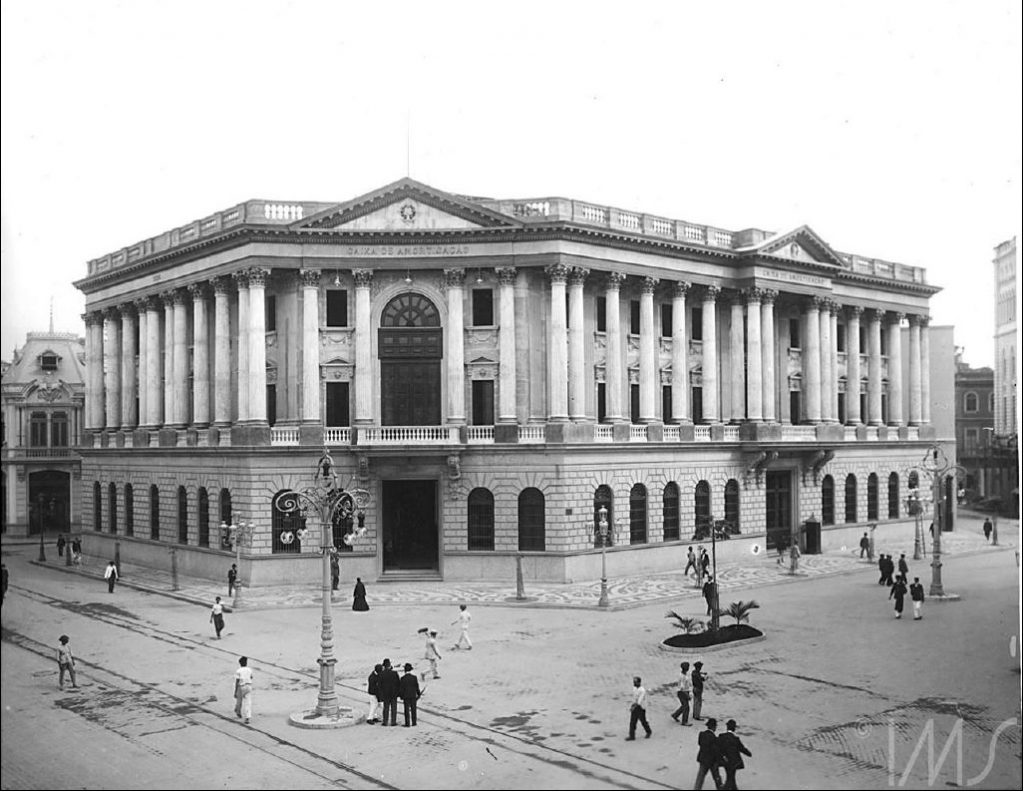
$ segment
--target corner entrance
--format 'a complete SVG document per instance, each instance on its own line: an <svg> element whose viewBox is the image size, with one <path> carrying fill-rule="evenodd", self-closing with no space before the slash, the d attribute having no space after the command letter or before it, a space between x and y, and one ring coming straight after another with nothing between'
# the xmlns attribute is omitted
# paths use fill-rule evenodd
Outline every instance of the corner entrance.
<svg viewBox="0 0 1024 792"><path fill-rule="evenodd" d="M410 571L438 571L437 480L383 480L382 485L382 510L383 572Z"/></svg>

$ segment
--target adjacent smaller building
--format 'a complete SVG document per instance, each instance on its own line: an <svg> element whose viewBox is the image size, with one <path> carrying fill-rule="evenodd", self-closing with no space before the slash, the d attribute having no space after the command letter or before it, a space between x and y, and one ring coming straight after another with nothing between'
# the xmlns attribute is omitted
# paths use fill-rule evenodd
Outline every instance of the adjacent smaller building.
<svg viewBox="0 0 1024 792"><path fill-rule="evenodd" d="M962 360L962 349L958 348L956 352L955 396L955 415L957 450L957 463L965 469L967 475L961 482L967 502L993 495L993 486L990 455L994 422L995 395L992 369L987 367L973 368Z"/></svg>
<svg viewBox="0 0 1024 792"><path fill-rule="evenodd" d="M992 494L1002 498L1002 513L1012 516L1019 515L1019 493L1018 400L1017 393L1020 337L1017 318L1020 296L1016 236L996 246L993 260L995 289L994 322L995 365L994 378L994 430L989 451L991 460L992 482Z"/></svg>
<svg viewBox="0 0 1024 792"><path fill-rule="evenodd" d="M54 332L29 332L24 347L17 351L2 375L2 484L2 530L7 535L26 536L45 531L76 531L81 528L79 503L81 460L76 448L80 442L85 396L85 341L77 334Z"/></svg>

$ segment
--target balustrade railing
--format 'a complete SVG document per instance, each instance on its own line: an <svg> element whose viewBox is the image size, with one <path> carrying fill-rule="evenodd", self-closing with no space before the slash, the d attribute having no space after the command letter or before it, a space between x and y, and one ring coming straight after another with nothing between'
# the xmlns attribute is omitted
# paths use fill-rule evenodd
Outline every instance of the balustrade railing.
<svg viewBox="0 0 1024 792"><path fill-rule="evenodd" d="M595 442L613 442L613 427L608 424L597 424L595 427L595 434L594 436Z"/></svg>
<svg viewBox="0 0 1024 792"><path fill-rule="evenodd" d="M361 427L357 429L358 443L368 445L398 445L411 444L428 445L459 444L459 429L455 426L381 426L379 427Z"/></svg>
<svg viewBox="0 0 1024 792"><path fill-rule="evenodd" d="M348 427L328 427L324 429L324 445L341 446L351 445L351 429Z"/></svg>
<svg viewBox="0 0 1024 792"><path fill-rule="evenodd" d="M812 441L816 440L816 428L812 425L782 425L782 439L785 441Z"/></svg>
<svg viewBox="0 0 1024 792"><path fill-rule="evenodd" d="M663 438L664 442L680 442L680 427L677 425L664 425Z"/></svg>
<svg viewBox="0 0 1024 792"><path fill-rule="evenodd" d="M856 427L848 426L844 428L844 441L851 442L857 440L856 431Z"/></svg>
<svg viewBox="0 0 1024 792"><path fill-rule="evenodd" d="M299 445L299 429L296 427L285 427L285 428L271 427L271 446L295 446Z"/></svg>
<svg viewBox="0 0 1024 792"><path fill-rule="evenodd" d="M915 441L920 439L919 427L915 426L908 426L908 440L913 440Z"/></svg>
<svg viewBox="0 0 1024 792"><path fill-rule="evenodd" d="M467 443L476 444L486 444L494 442L494 428L492 424L489 426L467 426Z"/></svg>
<svg viewBox="0 0 1024 792"><path fill-rule="evenodd" d="M724 434L723 439L727 442L738 442L740 439L738 426L727 426L724 427Z"/></svg>
<svg viewBox="0 0 1024 792"><path fill-rule="evenodd" d="M647 442L647 429L646 425L630 425L630 442Z"/></svg>
<svg viewBox="0 0 1024 792"><path fill-rule="evenodd" d="M697 442L710 442L711 438L711 429L709 425L698 425L694 427L694 440Z"/></svg>
<svg viewBox="0 0 1024 792"><path fill-rule="evenodd" d="M520 443L535 443L544 442L545 438L544 431L544 425L540 424L531 424L529 425L523 425L519 426L518 438Z"/></svg>

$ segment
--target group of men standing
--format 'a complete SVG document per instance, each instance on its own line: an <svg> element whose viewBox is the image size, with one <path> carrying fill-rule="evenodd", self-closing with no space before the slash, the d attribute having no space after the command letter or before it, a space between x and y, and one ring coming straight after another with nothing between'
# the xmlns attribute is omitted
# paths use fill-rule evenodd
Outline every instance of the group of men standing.
<svg viewBox="0 0 1024 792"><path fill-rule="evenodd" d="M705 547L699 545L696 554L690 545L687 549L687 563L684 571L684 575L689 575L691 568L697 586L700 587L705 581L711 577L711 559Z"/></svg>
<svg viewBox="0 0 1024 792"><path fill-rule="evenodd" d="M380 723L384 726L397 726L397 702L400 697L403 702L404 718L404 727L417 726L417 703L424 691L420 688L419 679L413 671L413 664L405 663L403 667L404 673L401 677L393 667L389 658L385 658L382 663L376 665L368 678L367 692L369 697L369 709L366 721L367 725ZM377 717L379 708L383 710L381 720Z"/></svg>
<svg viewBox="0 0 1024 792"><path fill-rule="evenodd" d="M905 600L908 590L913 604L914 620L921 620L924 598L925 600L924 588L918 577L914 577L914 582L908 585L909 566L905 558L905 554L901 554L898 564L893 562L891 555L880 554L878 565L880 573L879 584L889 586L889 599L894 601L894 618L901 619Z"/></svg>

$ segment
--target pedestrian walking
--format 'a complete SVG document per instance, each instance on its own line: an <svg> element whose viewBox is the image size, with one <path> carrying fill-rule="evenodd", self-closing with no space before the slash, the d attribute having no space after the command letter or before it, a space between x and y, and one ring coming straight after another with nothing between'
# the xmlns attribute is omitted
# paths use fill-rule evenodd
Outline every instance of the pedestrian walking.
<svg viewBox="0 0 1024 792"><path fill-rule="evenodd" d="M80 538L75 537L71 543L71 550L73 558L73 563L76 565L80 565L82 556L82 546Z"/></svg>
<svg viewBox="0 0 1024 792"><path fill-rule="evenodd" d="M706 601L707 605L707 615L710 616L712 615L715 587L714 580L709 577L702 587L702 594Z"/></svg>
<svg viewBox="0 0 1024 792"><path fill-rule="evenodd" d="M884 585L886 580L886 554L879 554L878 567L880 576L878 581L879 585Z"/></svg>
<svg viewBox="0 0 1024 792"><path fill-rule="evenodd" d="M368 611L369 607L366 598L366 590L361 578L357 577L353 592L353 598L352 611Z"/></svg>
<svg viewBox="0 0 1024 792"><path fill-rule="evenodd" d="M64 685L65 672L69 675L72 687L76 688L78 687L75 674L75 659L67 635L61 635L59 639L60 644L57 650L57 657L59 669L59 688L63 691Z"/></svg>
<svg viewBox="0 0 1024 792"><path fill-rule="evenodd" d="M428 662L430 670L434 679L440 679L437 668L437 663L441 657L437 647L437 630L427 630L425 648L424 659Z"/></svg>
<svg viewBox="0 0 1024 792"><path fill-rule="evenodd" d="M221 603L221 597L216 595L214 604L211 610L210 621L214 626L217 639L221 639L221 633L224 627L223 607Z"/></svg>
<svg viewBox="0 0 1024 792"><path fill-rule="evenodd" d="M250 722L252 715L253 675L252 671L248 666L248 659L245 655L238 660L239 666L235 673L235 715L243 719L246 724Z"/></svg>
<svg viewBox="0 0 1024 792"><path fill-rule="evenodd" d="M717 748L721 765L725 770L725 779L721 788L727 790L737 790L736 779L736 772L745 767L742 756L753 757L750 752L735 733L736 725L735 719L729 719L726 723L727 730L717 737Z"/></svg>
<svg viewBox="0 0 1024 792"><path fill-rule="evenodd" d="M983 524L983 530L985 537L986 541L989 541L993 530L993 526L992 521L987 516Z"/></svg>
<svg viewBox="0 0 1024 792"><path fill-rule="evenodd" d="M638 723L644 727L647 739L651 737L652 731L647 720L646 713L648 702L648 693L642 685L640 677L633 677L633 694L630 711L629 733L626 740L630 741L635 740L636 727Z"/></svg>
<svg viewBox="0 0 1024 792"><path fill-rule="evenodd" d="M382 662L383 667L379 681L379 692L383 705L382 726L397 726L397 702L400 692L400 681L398 673L393 669L389 658L385 658Z"/></svg>
<svg viewBox="0 0 1024 792"><path fill-rule="evenodd" d="M925 597L924 588L920 582L918 577L914 577L914 583L910 585L910 593L913 606L914 620L918 620L922 619L922 610Z"/></svg>
<svg viewBox="0 0 1024 792"><path fill-rule="evenodd" d="M906 579L908 575L909 571L909 567L907 562L905 558L905 554L901 554L898 563L898 570L900 575Z"/></svg>
<svg viewBox="0 0 1024 792"><path fill-rule="evenodd" d="M457 642L452 647L453 650L458 650L462 647L462 642L465 641L467 650L472 650L472 644L469 635L469 625L472 618L465 604L461 604L458 616L452 625L459 624L460 628L460 636Z"/></svg>
<svg viewBox="0 0 1024 792"><path fill-rule="evenodd" d="M700 561L702 573L701 574L701 579L703 580L711 577L710 566L711 560L706 548L702 548L702 553Z"/></svg>
<svg viewBox="0 0 1024 792"><path fill-rule="evenodd" d="M422 694L417 676L413 672L413 666L409 663L404 663L404 673L399 682L399 697L403 700L404 727L417 726L417 702Z"/></svg>
<svg viewBox="0 0 1024 792"><path fill-rule="evenodd" d="M718 770L719 761L718 740L716 733L717 725L716 719L710 717L706 723L706 728L698 735L698 752L697 759L699 767L695 782L694 789L698 790L702 789L706 775L710 772L716 789L722 789L721 777Z"/></svg>
<svg viewBox="0 0 1024 792"><path fill-rule="evenodd" d="M62 532L58 537L56 544L57 549L59 557L63 557L65 547L67 543L65 537Z"/></svg>
<svg viewBox="0 0 1024 792"><path fill-rule="evenodd" d="M697 574L697 560L691 544L687 549L687 563L684 572L684 576L687 576L692 568L695 577Z"/></svg>
<svg viewBox="0 0 1024 792"><path fill-rule="evenodd" d="M798 571L799 561L801 554L797 543L793 542L790 546L789 550L790 558L790 573L794 574Z"/></svg>
<svg viewBox="0 0 1024 792"><path fill-rule="evenodd" d="M108 587L108 593L114 593L116 582L118 578L118 572L114 561L110 561L106 567L104 573L104 577L107 581Z"/></svg>
<svg viewBox="0 0 1024 792"><path fill-rule="evenodd" d="M860 548L860 558L864 558L868 552L870 545L870 541L867 532L865 532L860 540L859 544Z"/></svg>
<svg viewBox="0 0 1024 792"><path fill-rule="evenodd" d="M236 564L232 564L227 573L228 589L228 596L232 596L237 585L237 580L238 572Z"/></svg>
<svg viewBox="0 0 1024 792"><path fill-rule="evenodd" d="M693 720L703 720L701 715L702 709L704 685L708 675L702 671L703 665L702 661L698 661L693 664L693 670L691 674L693 697Z"/></svg>
<svg viewBox="0 0 1024 792"><path fill-rule="evenodd" d="M367 724L372 725L380 722L377 716L382 701L380 690L380 680L383 669L383 664L376 664L373 670L368 677L367 683L368 705L368 712L366 720Z"/></svg>
<svg viewBox="0 0 1024 792"><path fill-rule="evenodd" d="M894 580L893 576L896 568L891 554L886 555L885 568L885 585L890 586L894 585Z"/></svg>
<svg viewBox="0 0 1024 792"><path fill-rule="evenodd" d="M340 564L337 556L332 554L330 559L331 579L331 583L332 591L338 591L340 583Z"/></svg>
<svg viewBox="0 0 1024 792"><path fill-rule="evenodd" d="M907 588L904 576L898 576L895 582L891 588L889 598L894 600L894 614L897 619L901 618L904 607L904 599L907 593Z"/></svg>
<svg viewBox="0 0 1024 792"><path fill-rule="evenodd" d="M692 691L692 681L690 675L690 666L689 662L682 662L680 665L680 673L677 694L680 705L671 715L673 719L685 726L689 725L690 704Z"/></svg>

